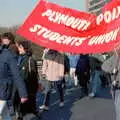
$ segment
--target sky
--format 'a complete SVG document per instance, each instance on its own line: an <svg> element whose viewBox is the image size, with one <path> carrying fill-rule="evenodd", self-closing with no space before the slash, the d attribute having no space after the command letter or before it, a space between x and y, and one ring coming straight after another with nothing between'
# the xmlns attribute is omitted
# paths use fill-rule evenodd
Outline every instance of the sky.
<svg viewBox="0 0 120 120"><path fill-rule="evenodd" d="M35 7L37 3L40 0L1 0L0 5L0 26L5 27L9 27L15 25L22 24L31 12ZM83 11L85 11L85 1L87 0L48 0L49 2L53 2L58 4L64 6L76 9Z"/></svg>

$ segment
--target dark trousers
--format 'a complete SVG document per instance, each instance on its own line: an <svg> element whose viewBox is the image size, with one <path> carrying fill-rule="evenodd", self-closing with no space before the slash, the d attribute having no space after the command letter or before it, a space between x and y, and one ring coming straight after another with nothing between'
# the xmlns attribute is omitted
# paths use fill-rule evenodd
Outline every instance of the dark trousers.
<svg viewBox="0 0 120 120"><path fill-rule="evenodd" d="M89 75L87 73L83 72L79 72L77 75L78 81L81 88L82 86L82 91L86 94L88 94L88 89Z"/></svg>
<svg viewBox="0 0 120 120"><path fill-rule="evenodd" d="M36 96L34 95L29 95L28 97L28 101L22 104L20 104L20 110L23 116L29 113L34 113L35 115L36 111Z"/></svg>
<svg viewBox="0 0 120 120"><path fill-rule="evenodd" d="M60 81L56 81L54 82L58 90L60 98L60 102L63 102L64 100L64 96L62 84L63 82L61 79ZM45 96L44 105L49 106L50 96L50 91L51 93L50 89L46 92ZM47 85L48 85L49 87L52 82L50 81L49 80Z"/></svg>
<svg viewBox="0 0 120 120"><path fill-rule="evenodd" d="M35 95L29 94L28 95L28 101L24 102L26 103L22 103L21 104L20 99L17 91L15 97L14 102L14 106L15 110L18 114L19 117L21 117L29 113L36 113L36 95L34 94Z"/></svg>

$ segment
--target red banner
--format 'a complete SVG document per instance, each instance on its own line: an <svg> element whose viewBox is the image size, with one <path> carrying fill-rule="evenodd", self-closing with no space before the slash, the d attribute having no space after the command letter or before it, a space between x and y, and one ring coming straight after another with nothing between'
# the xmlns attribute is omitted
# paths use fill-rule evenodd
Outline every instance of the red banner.
<svg viewBox="0 0 120 120"><path fill-rule="evenodd" d="M120 27L119 29L120 24L119 19L120 14L119 3L115 4L112 10L111 6L109 11L108 7L109 9L109 4L107 5L107 9L103 13L98 16L94 16L94 15L68 8L63 7L52 3L41 0L40 2L32 12L25 22L20 28L17 32L17 33L34 42L42 46L53 49L66 52L81 53L95 53L108 52L112 50L117 42L119 41L119 33Z"/></svg>

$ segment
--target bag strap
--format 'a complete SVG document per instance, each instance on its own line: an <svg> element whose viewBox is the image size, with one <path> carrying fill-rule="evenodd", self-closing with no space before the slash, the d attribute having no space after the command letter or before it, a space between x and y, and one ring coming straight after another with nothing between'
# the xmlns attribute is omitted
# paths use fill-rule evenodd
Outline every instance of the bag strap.
<svg viewBox="0 0 120 120"><path fill-rule="evenodd" d="M28 62L28 70L30 74L31 72L31 57L29 57Z"/></svg>

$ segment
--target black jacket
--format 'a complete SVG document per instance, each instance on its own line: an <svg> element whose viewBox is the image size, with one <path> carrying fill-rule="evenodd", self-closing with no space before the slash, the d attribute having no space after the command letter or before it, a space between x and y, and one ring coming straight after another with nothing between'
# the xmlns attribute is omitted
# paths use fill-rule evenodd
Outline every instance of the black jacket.
<svg viewBox="0 0 120 120"><path fill-rule="evenodd" d="M34 60L32 56L28 56L26 53L26 55L20 56L18 57L21 58L21 63L19 65L20 74L23 79L24 79L28 93L28 94L32 94L35 95L37 91L38 87L38 76L37 67L36 60Z"/></svg>
<svg viewBox="0 0 120 120"><path fill-rule="evenodd" d="M64 74L68 73L67 74L70 72L70 66L69 59L67 55L64 55Z"/></svg>

